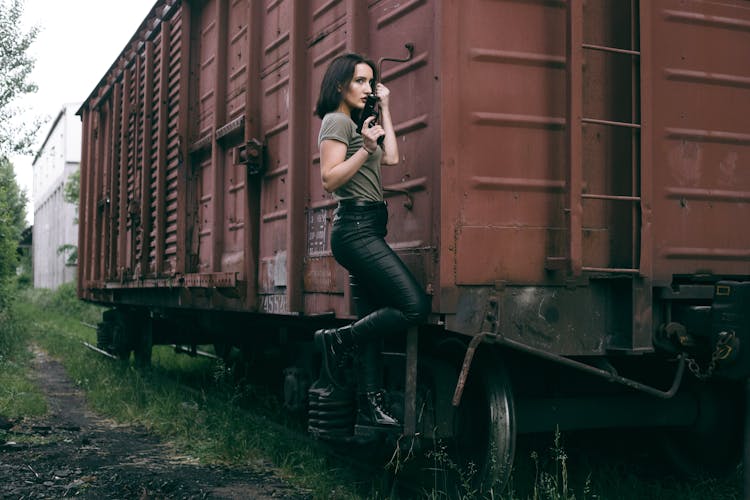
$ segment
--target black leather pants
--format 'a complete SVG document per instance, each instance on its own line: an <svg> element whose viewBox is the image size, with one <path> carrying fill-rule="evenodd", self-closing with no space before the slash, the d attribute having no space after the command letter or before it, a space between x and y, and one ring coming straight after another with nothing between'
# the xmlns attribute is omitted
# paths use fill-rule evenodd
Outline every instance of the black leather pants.
<svg viewBox="0 0 750 500"><path fill-rule="evenodd" d="M380 389L380 360L382 340L385 336L403 332L410 326L424 322L430 310L430 303L421 286L398 256L385 241L387 230L388 213L385 204L372 204L367 206L341 206L336 210L331 237L331 246L335 260L350 272L354 297L360 319L352 325L351 332L363 365L361 390L370 391Z"/></svg>

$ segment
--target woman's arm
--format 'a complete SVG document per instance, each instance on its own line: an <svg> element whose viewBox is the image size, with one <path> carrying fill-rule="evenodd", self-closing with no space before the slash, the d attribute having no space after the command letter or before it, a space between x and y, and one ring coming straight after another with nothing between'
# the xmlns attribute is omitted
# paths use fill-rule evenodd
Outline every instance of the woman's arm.
<svg viewBox="0 0 750 500"><path fill-rule="evenodd" d="M382 147L384 154L381 160L381 164L388 165L396 165L399 161L399 157L398 146L392 122L389 105L390 93L389 89L379 82L376 87L376 93L380 101L380 122L385 135Z"/></svg>
<svg viewBox="0 0 750 500"><path fill-rule="evenodd" d="M320 143L321 171L321 179L323 187L329 193L333 192L348 182L365 162L368 158L370 154L364 145L346 160L347 144L333 139L325 139ZM375 146L371 145L369 151L373 151Z"/></svg>

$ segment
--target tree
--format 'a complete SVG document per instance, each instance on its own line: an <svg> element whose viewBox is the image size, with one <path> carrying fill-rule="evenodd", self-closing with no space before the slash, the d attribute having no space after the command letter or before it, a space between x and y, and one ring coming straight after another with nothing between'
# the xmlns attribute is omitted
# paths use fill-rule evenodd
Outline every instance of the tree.
<svg viewBox="0 0 750 500"><path fill-rule="evenodd" d="M69 175L64 185L63 194L63 198L65 202L73 204L76 206L76 216L74 220L74 224L78 224L78 219L77 215L80 193L80 170L78 169ZM76 265L78 258L78 249L76 245L69 244L65 244L57 247L57 255L66 255L66 265Z"/></svg>
<svg viewBox="0 0 750 500"><path fill-rule="evenodd" d="M27 201L26 195L20 189L16 180L12 164L8 158L10 153L28 153L35 135L39 127L38 123L29 124L20 121L21 109L17 104L20 97L37 91L37 87L29 79L34 66L34 60L28 54L29 48L37 36L38 28L34 27L27 32L22 29L23 0L0 0L0 317L7 308L11 295L9 284L16 271L18 260L16 249L25 223L25 208Z"/></svg>
<svg viewBox="0 0 750 500"><path fill-rule="evenodd" d="M80 170L74 170L68 177L65 183L63 195L66 202L78 205L80 193Z"/></svg>
<svg viewBox="0 0 750 500"><path fill-rule="evenodd" d="M35 62L28 52L38 33L38 27L33 27L27 32L23 32L21 20L23 12L24 0L0 0L0 155L7 156L11 153L28 153L40 125L38 119L32 123L18 119L24 110L17 105L18 98L24 95L36 92L37 86L29 80Z"/></svg>
<svg viewBox="0 0 750 500"><path fill-rule="evenodd" d="M17 247L25 224L25 208L27 201L25 193L21 190L16 181L12 163L5 157L0 157L0 312L4 309L9 299L8 283L15 274L18 261Z"/></svg>

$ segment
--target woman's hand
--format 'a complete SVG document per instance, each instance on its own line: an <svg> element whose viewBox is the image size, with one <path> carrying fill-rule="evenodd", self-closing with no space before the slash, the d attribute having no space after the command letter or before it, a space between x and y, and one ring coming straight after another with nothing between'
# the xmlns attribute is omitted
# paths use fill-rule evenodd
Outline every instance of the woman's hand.
<svg viewBox="0 0 750 500"><path fill-rule="evenodd" d="M380 104L380 125L372 128L377 130L375 130L376 137L384 136L382 147L384 154L381 160L381 164L388 165L394 165L398 164L399 158L398 146L393 125L389 106L390 102L390 90L381 83L377 83L376 88L376 93L379 98ZM366 147L370 150L369 143Z"/></svg>
<svg viewBox="0 0 750 500"><path fill-rule="evenodd" d="M380 137L385 135L385 131L381 125L377 123L373 124L375 117L371 116L364 121L362 129L363 144L367 151L372 152L379 146L377 142Z"/></svg>
<svg viewBox="0 0 750 500"><path fill-rule="evenodd" d="M390 91L386 86L379 82L376 85L375 92L379 99L379 103L381 107L389 107L389 103Z"/></svg>

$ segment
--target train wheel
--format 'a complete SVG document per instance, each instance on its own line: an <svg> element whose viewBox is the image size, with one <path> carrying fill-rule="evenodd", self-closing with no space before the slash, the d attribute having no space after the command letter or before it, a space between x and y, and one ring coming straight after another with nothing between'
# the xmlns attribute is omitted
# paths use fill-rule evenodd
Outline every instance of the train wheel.
<svg viewBox="0 0 750 500"><path fill-rule="evenodd" d="M151 319L117 309L103 312L103 321L97 328L97 343L99 347L106 350L122 360L128 360L133 351L136 365L140 367L146 367L150 366L153 337L153 327Z"/></svg>
<svg viewBox="0 0 750 500"><path fill-rule="evenodd" d="M231 374L235 381L247 380L250 374L250 367L253 360L254 352L250 347L244 346L236 346L228 341L218 341L213 343L214 351L217 356L221 359L225 369Z"/></svg>
<svg viewBox="0 0 750 500"><path fill-rule="evenodd" d="M128 360L132 347L132 328L130 328L131 321L128 321L128 317L120 310L107 311L112 314L105 315L105 320L109 325L111 336L111 343L110 352L122 360Z"/></svg>
<svg viewBox="0 0 750 500"><path fill-rule="evenodd" d="M141 322L134 322L133 341L134 360L137 367L142 368L149 368L151 364L151 359L153 343L153 321L150 317Z"/></svg>
<svg viewBox="0 0 750 500"><path fill-rule="evenodd" d="M692 426L670 429L661 435L661 444L667 458L678 472L688 476L703 473L707 473L716 476L723 476L733 473L741 459L743 441L736 436L742 436L744 399L741 385L727 381L719 383L697 384L691 388L695 395L698 408L698 415Z"/></svg>
<svg viewBox="0 0 750 500"><path fill-rule="evenodd" d="M467 476L461 480L470 479L478 494L485 495L491 491L495 495L499 495L504 489L511 472L515 449L515 419L511 384L500 357L494 354L482 355L478 353L469 373L460 405L456 410L453 421L454 437L448 448L456 463L460 474L474 474L471 478Z"/></svg>
<svg viewBox="0 0 750 500"><path fill-rule="evenodd" d="M405 470L404 478L440 496L464 498L477 497L499 497L504 490L511 472L515 449L515 422L511 384L499 356L479 351L471 367L459 406L455 408L451 404L466 345L454 339L434 353L434 357L422 356L420 360L419 387L422 402L418 401L418 408L426 408L417 412L421 415L418 425L423 436L433 436L433 439L422 441L422 457Z"/></svg>

